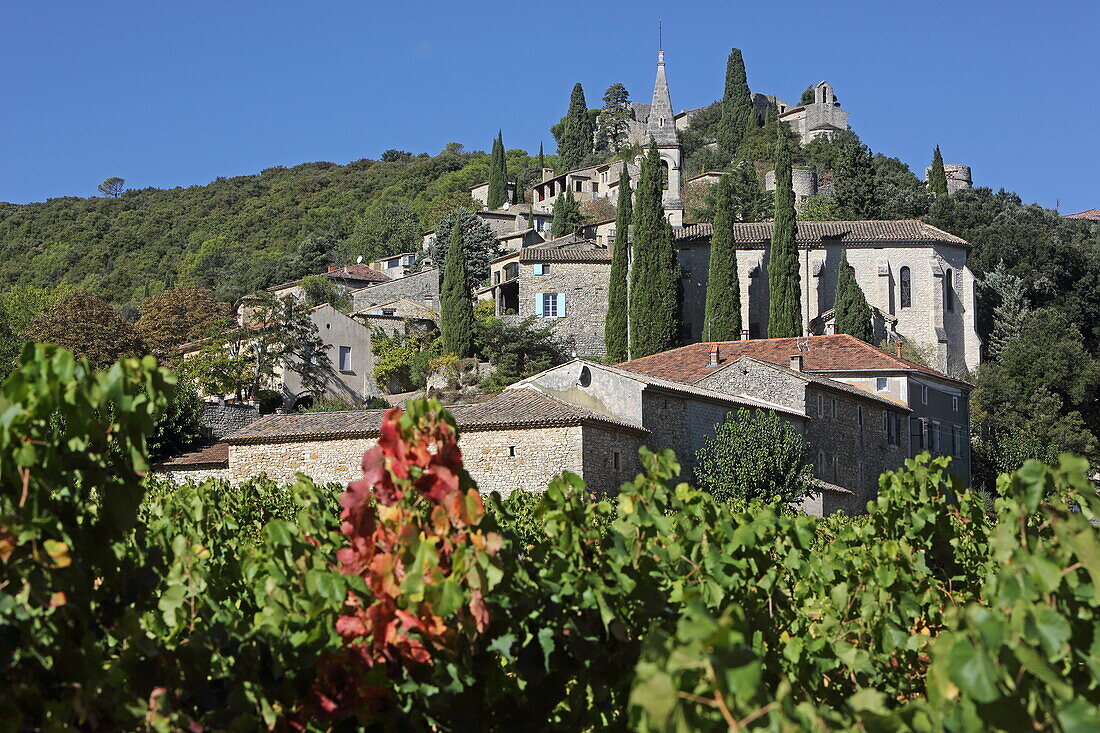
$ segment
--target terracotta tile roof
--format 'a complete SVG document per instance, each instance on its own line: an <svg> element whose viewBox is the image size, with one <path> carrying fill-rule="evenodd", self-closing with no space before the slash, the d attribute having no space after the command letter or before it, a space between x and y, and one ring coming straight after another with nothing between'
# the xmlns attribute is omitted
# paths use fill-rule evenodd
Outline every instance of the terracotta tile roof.
<svg viewBox="0 0 1100 733"><path fill-rule="evenodd" d="M573 234L551 240L545 243L522 248L520 261L525 263L534 262L609 262L611 258L610 249L605 245L599 244L576 235Z"/></svg>
<svg viewBox="0 0 1100 733"><path fill-rule="evenodd" d="M476 432L497 429L530 429L550 427L568 427L589 424L598 424L638 432L647 432L639 426L578 407L531 389L511 389L483 402L448 406L462 432ZM353 411L269 415L226 437L228 444L246 444L292 442L316 440L377 437L385 410L359 410Z"/></svg>
<svg viewBox="0 0 1100 733"><path fill-rule="evenodd" d="M890 242L909 243L917 242L942 243L970 246L965 240L918 220L869 220L865 221L798 222L796 239L799 244L866 243ZM741 244L767 245L771 240L772 222L734 223L733 228L735 241ZM712 232L712 225L708 223L697 223L676 231L675 238L678 243L709 242Z"/></svg>
<svg viewBox="0 0 1100 733"><path fill-rule="evenodd" d="M330 266L325 274L328 278L337 279L354 280L360 282L367 283L386 282L392 279L387 275L364 264L356 264L340 267Z"/></svg>
<svg viewBox="0 0 1100 733"><path fill-rule="evenodd" d="M155 465L153 470L170 470L174 468L203 468L224 467L228 465L228 444L224 442L218 442L199 450L175 456Z"/></svg>
<svg viewBox="0 0 1100 733"><path fill-rule="evenodd" d="M916 372L965 386L969 385L923 365L889 353L847 334L838 334L793 338L756 339L722 342L704 342L692 344L620 364L622 369L693 385L705 377L743 356L749 356L784 367L789 367L791 355L803 354L803 364L805 372L906 371ZM716 344L719 349L719 365L710 366L710 351Z"/></svg>
<svg viewBox="0 0 1100 733"><path fill-rule="evenodd" d="M1100 209L1095 208L1072 214L1063 215L1062 218L1073 219L1081 219L1100 222Z"/></svg>

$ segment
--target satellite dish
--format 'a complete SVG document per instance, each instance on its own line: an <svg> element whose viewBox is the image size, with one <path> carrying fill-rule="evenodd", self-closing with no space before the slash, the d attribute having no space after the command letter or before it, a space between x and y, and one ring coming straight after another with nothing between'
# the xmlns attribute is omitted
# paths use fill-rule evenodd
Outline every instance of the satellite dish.
<svg viewBox="0 0 1100 733"><path fill-rule="evenodd" d="M357 258L356 264L362 264L364 259L363 255L359 255Z"/></svg>

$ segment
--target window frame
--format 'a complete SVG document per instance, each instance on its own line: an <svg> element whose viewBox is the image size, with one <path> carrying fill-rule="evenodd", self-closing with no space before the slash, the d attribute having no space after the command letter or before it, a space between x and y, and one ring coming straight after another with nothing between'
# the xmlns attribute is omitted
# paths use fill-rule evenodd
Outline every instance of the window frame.
<svg viewBox="0 0 1100 733"><path fill-rule="evenodd" d="M338 347L338 359L339 371L346 373L352 372L351 363L352 346L341 346Z"/></svg>

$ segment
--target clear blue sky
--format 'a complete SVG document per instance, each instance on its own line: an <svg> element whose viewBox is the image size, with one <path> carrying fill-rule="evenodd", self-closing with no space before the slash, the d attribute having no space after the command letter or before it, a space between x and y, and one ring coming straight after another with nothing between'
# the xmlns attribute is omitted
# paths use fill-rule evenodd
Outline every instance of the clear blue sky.
<svg viewBox="0 0 1100 733"><path fill-rule="evenodd" d="M795 101L808 84L825 78L833 84L853 127L875 151L899 157L920 173L938 142L947 161L971 164L976 184L1018 191L1026 199L1069 212L1100 206L1100 148L1097 143L1100 3L1092 2L761 2L604 2L508 3L428 2L103 2L3 0L0 30L0 201L27 202L58 196L95 194L96 183L111 175L123 176L129 187L175 187L315 160L346 162L394 149L437 153L449 140L486 150L499 126L508 148L554 147L547 128L564 113L572 83L581 81L593 108L609 83L623 82L636 100L650 101L659 19L663 19L671 94L676 109L700 106L720 97L725 59L731 45L743 49L751 88Z"/></svg>

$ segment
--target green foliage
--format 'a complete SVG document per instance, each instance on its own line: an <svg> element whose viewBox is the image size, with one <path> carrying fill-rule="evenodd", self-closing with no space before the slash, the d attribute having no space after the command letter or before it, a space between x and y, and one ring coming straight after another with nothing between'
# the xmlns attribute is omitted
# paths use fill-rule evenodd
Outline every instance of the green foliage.
<svg viewBox="0 0 1100 733"><path fill-rule="evenodd" d="M462 223L456 220L450 233L449 251L443 269L443 276L440 294L440 328L444 352L462 358L469 356L473 350L474 328L474 317L471 290L467 272L467 265L463 252L463 232Z"/></svg>
<svg viewBox="0 0 1100 733"><path fill-rule="evenodd" d="M801 310L801 291L796 234L797 227L792 182L790 151L785 135L780 130L776 136L774 166L776 183L775 196L775 213L768 257L769 301L768 336L772 338L795 337L802 335L803 329Z"/></svg>
<svg viewBox="0 0 1100 733"><path fill-rule="evenodd" d="M299 286L302 290L301 305L306 308L311 308L321 305L330 304L336 309L346 313L352 310L352 300L347 289L338 285L331 279L325 275L310 275L300 281Z"/></svg>
<svg viewBox="0 0 1100 733"><path fill-rule="evenodd" d="M790 423L783 420L774 412L753 411L743 408L716 428L715 436L706 438L703 447L697 451L695 477L698 484L722 501L737 500L748 502L760 500L796 506L813 491L812 484L813 467L805 439Z"/></svg>
<svg viewBox="0 0 1100 733"><path fill-rule="evenodd" d="M842 216L834 196L827 194L817 194L804 199L799 214L799 219L805 221L835 221L840 220Z"/></svg>
<svg viewBox="0 0 1100 733"><path fill-rule="evenodd" d="M834 316L835 332L849 334L872 344L874 343L873 317L871 308L855 277L853 269L848 263L845 252L841 260L834 303Z"/></svg>
<svg viewBox="0 0 1100 733"><path fill-rule="evenodd" d="M666 350L673 345L677 335L678 307L679 266L676 258L671 227L664 217L662 202L662 182L660 158L655 144L651 141L647 155L643 158L641 172L632 212L633 235L629 293L630 357L637 358Z"/></svg>
<svg viewBox="0 0 1100 733"><path fill-rule="evenodd" d="M719 180L715 187L715 209L710 251L702 341L719 341L736 340L741 337L741 293L737 267L736 248L732 227L735 209L733 172Z"/></svg>
<svg viewBox="0 0 1100 733"><path fill-rule="evenodd" d="M616 234L612 252L608 291L608 306L605 324L605 350L607 362L613 364L628 360L628 319L629 309L628 286L628 276L630 257L630 228L632 220L632 193L628 165L621 166L616 213Z"/></svg>
<svg viewBox="0 0 1100 733"><path fill-rule="evenodd" d="M162 361L170 357L183 343L213 335L219 329L224 330L230 318L229 310L225 303L218 300L207 290L180 286L168 289L159 294L146 299L141 304L141 316L135 324L135 329L147 348Z"/></svg>
<svg viewBox="0 0 1100 733"><path fill-rule="evenodd" d="M495 367L495 371L483 384L488 391L496 392L515 382L566 362L570 357L559 342L551 325L542 325L537 317L532 316L517 323L512 323L496 317L490 313L477 319L474 339L476 353Z"/></svg>
<svg viewBox="0 0 1100 733"><path fill-rule="evenodd" d="M121 196L125 189L125 179L116 176L107 178L101 183L97 187L100 193L107 197L114 198Z"/></svg>
<svg viewBox="0 0 1100 733"><path fill-rule="evenodd" d="M558 144L558 152L563 172L581 167L589 154L593 151L595 127L593 117L589 113L581 84L577 82L573 88L567 113L558 127L552 129Z"/></svg>
<svg viewBox="0 0 1100 733"><path fill-rule="evenodd" d="M553 216L551 226L551 237L556 238L574 234L584 223L584 218L581 212L580 204L576 200L572 191L566 191L564 195L559 195L555 201L552 211Z"/></svg>
<svg viewBox="0 0 1100 733"><path fill-rule="evenodd" d="M600 110L597 120L595 146L596 151L618 152L627 140L628 124L631 114L629 93L621 83L616 83L607 88L603 96L604 107Z"/></svg>
<svg viewBox="0 0 1100 733"><path fill-rule="evenodd" d="M762 190L754 166L745 162L735 165L724 178L729 180L731 187L729 193L729 216L731 222L751 222L766 221L774 216L774 197L773 192ZM717 186L710 186L701 207L693 213L697 221L714 222L717 208Z"/></svg>
<svg viewBox="0 0 1100 733"><path fill-rule="evenodd" d="M414 252L420 249L423 228L416 210L405 201L376 199L366 209L358 219L350 236L341 246L341 259L347 262L354 262L360 255L367 262L402 253Z"/></svg>
<svg viewBox="0 0 1100 733"><path fill-rule="evenodd" d="M188 378L178 378L177 385L164 411L158 414L154 429L148 440L148 447L151 458L156 462L181 453L200 444L206 438L207 430L202 421L202 405L196 385Z"/></svg>
<svg viewBox="0 0 1100 733"><path fill-rule="evenodd" d="M728 56L725 81L725 91L721 101L720 114L716 135L719 150L729 159L737 152L746 136L760 126L760 121L752 102L743 60L740 49L733 48Z"/></svg>
<svg viewBox="0 0 1100 733"><path fill-rule="evenodd" d="M782 139L788 150L789 155L792 159L799 155L800 145L798 136L787 123L779 121L777 106L772 102L767 108L762 126L750 126L734 158L737 162L760 163L769 165L774 163L774 151L778 139Z"/></svg>
<svg viewBox="0 0 1100 733"><path fill-rule="evenodd" d="M928 175L928 188L935 196L946 196L948 193L947 179L942 155L938 144L934 150L930 171Z"/></svg>
<svg viewBox="0 0 1100 733"><path fill-rule="evenodd" d="M800 97L799 105L802 106L813 104L815 100L815 88L811 85L806 88L802 93Z"/></svg>
<svg viewBox="0 0 1100 733"><path fill-rule="evenodd" d="M842 219L847 220L857 220L874 219L879 215L880 205L877 194L872 152L868 147L860 142L854 134L841 137L843 142L839 145L834 170L834 195L837 208Z"/></svg>
<svg viewBox="0 0 1100 733"><path fill-rule="evenodd" d="M378 330L372 336L372 350L375 356L375 365L371 372L376 384L382 389L390 393L400 393L425 388L431 359L442 355L442 346L436 334L423 332L406 324L405 332L388 335Z"/></svg>
<svg viewBox="0 0 1100 733"><path fill-rule="evenodd" d="M415 401L387 418L382 444L366 456L364 478L344 492L339 523L334 490L303 479L286 488L259 478L234 487L215 480L178 487L142 478L145 440L170 391L171 377L146 358L95 372L66 353L37 346L0 390L10 422L0 426L0 564L0 710L11 728L326 730L354 727L521 730L534 720L551 729L709 730L724 727L831 730L1077 730L1096 726L1100 699L1100 544L1095 527L1100 505L1083 460L1065 454L1053 468L1032 461L1000 479L992 517L949 471L949 459L921 456L880 478L878 495L860 520L815 519L775 506L724 501L678 481L679 468L671 452L640 451L644 471L612 496L592 497L577 475L555 477L542 495L489 496L487 513L460 460L452 419L435 402Z"/></svg>
<svg viewBox="0 0 1100 733"><path fill-rule="evenodd" d="M502 138L502 133L498 130L498 135L494 140L492 148L490 170L488 184L487 201L486 205L491 210L500 208L507 200L507 166Z"/></svg>
<svg viewBox="0 0 1100 733"><path fill-rule="evenodd" d="M502 254L500 247L491 228L468 209L455 209L441 219L435 229L436 234L428 252L434 266L441 274L445 272L452 235L457 224L461 229L461 249L466 266L468 278L471 285L477 285L488 280L490 269L489 262Z"/></svg>
<svg viewBox="0 0 1100 733"><path fill-rule="evenodd" d="M94 367L104 367L125 356L135 356L145 353L145 347L133 325L123 320L115 310L103 299L85 292L74 292L65 296L49 308L38 314L25 330L26 337L41 343L49 343L72 351L80 357L88 359Z"/></svg>

